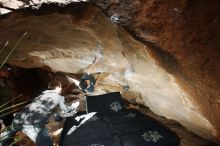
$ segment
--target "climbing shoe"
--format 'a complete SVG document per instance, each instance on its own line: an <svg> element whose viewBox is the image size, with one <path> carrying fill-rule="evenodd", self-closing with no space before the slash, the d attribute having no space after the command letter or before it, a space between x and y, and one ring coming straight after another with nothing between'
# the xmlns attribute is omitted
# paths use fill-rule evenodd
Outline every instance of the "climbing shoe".
<svg viewBox="0 0 220 146"><path fill-rule="evenodd" d="M128 91L129 90L129 86L128 85L124 85L123 87L123 91Z"/></svg>

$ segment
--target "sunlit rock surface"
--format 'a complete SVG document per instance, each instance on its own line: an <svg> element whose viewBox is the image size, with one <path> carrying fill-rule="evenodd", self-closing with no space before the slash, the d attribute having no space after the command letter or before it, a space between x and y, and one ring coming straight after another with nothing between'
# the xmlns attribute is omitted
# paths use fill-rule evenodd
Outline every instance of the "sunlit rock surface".
<svg viewBox="0 0 220 146"><path fill-rule="evenodd" d="M63 5L63 6L73 2L85 2L90 0L1 0L0 3L0 14L6 14L11 12L17 9L28 7L32 7L33 9L37 9L44 3L56 3L60 5L60 6Z"/></svg>
<svg viewBox="0 0 220 146"><path fill-rule="evenodd" d="M123 93L123 97L134 103L142 104L148 107L154 112L169 119L173 119L179 122L187 128L205 139L219 141L218 133L219 134L220 121L219 117L218 90L208 93L211 89L205 83L203 84L196 78L197 73L192 71L198 71L183 66L197 66L198 64L194 63L186 64L187 60L176 60L184 67L180 70L174 73L176 62L170 58L169 53L163 53L168 51L166 45L162 46L165 50L158 50L147 43L144 44L135 40L133 37L122 28L111 22L97 9L92 6L83 5L79 4L74 10L63 10L62 13L48 13L44 15L31 15L27 13L16 13L3 17L0 21L0 36L1 48L7 40L9 44L0 56L2 62L18 39L27 31L27 34L9 58L8 63L25 68L33 68L40 67L55 72L59 71L68 73L81 74L85 72L98 55L100 60L93 72L103 72L104 74L101 78L101 82L97 88L97 94L110 91L121 91L121 85L129 85L129 91ZM187 75L187 81L181 80L180 75L185 76L188 68L190 72ZM174 54L174 58L184 56L184 49L180 53ZM151 36L150 41L154 42L155 40L160 41L160 37ZM173 40L167 39L173 44L178 44L178 40ZM210 98L217 102L211 107ZM164 44L170 44L163 38ZM114 22L117 15L111 18ZM188 59L189 61L193 61L193 56L190 56L192 60ZM218 89L215 85L213 90ZM180 47L176 45L176 48Z"/></svg>
<svg viewBox="0 0 220 146"><path fill-rule="evenodd" d="M191 97L187 99L192 102L191 110L198 111L214 126L210 132L219 140L220 138L220 120L219 116L220 106L220 63L220 45L219 41L220 35L220 1L218 0L201 1L197 0L192 1L190 0L168 0L170 1L156 0L141 1L137 0L97 0L96 3L107 15L110 18L118 24L122 25L128 30L137 38L149 46L150 52L161 66L168 72L174 76L178 83ZM190 117L192 122L200 122L197 117ZM189 117L190 116L183 113L183 116Z"/></svg>

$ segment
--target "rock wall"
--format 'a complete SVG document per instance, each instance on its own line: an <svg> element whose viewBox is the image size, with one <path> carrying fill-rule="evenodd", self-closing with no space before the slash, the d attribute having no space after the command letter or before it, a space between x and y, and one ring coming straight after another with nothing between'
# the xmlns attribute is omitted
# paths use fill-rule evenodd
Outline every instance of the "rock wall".
<svg viewBox="0 0 220 146"><path fill-rule="evenodd" d="M60 8L52 7L41 9L37 11L25 11L17 13L15 12L0 19L0 36L1 48L6 41L9 40L9 44L0 56L1 61L4 59L15 43L22 35L25 31L29 32L15 50L8 61L11 64L26 68L34 68L38 67L53 71L81 74L90 66L97 55L102 56L102 58L93 72L104 72L105 74L101 81L100 90L109 91L117 91L121 85L130 85L129 91L123 93L124 97L133 102L143 104L158 114L178 121L190 130L207 139L216 141L220 140L219 134L220 130L219 107L219 50L218 35L219 25L218 1L176 1L172 0L167 2L161 0L137 1L105 1L97 0L97 5L105 11L110 19L117 23L110 22L100 10L88 4L77 4L72 7ZM122 24L139 41L135 40L130 34L121 27L116 25L116 23ZM208 4L212 9L205 9ZM100 44L99 48L96 44Z"/></svg>
<svg viewBox="0 0 220 146"><path fill-rule="evenodd" d="M220 123L219 113L220 107L220 92L219 88L220 74L220 66L219 62L220 46L219 40L220 34L220 1L216 0L203 1L197 0L171 0L167 1L161 0L150 0L146 1L134 0L131 1L123 0L118 1L112 0L107 1L99 0L95 2L102 10L106 12L107 16L111 18L117 18L116 23L117 23L123 26L133 34L136 38L149 46L151 54L156 58L158 64L163 67L166 71L175 76L179 85L191 95L190 101L196 106L196 110L198 110L214 125L217 131L213 130L212 132L219 140Z"/></svg>

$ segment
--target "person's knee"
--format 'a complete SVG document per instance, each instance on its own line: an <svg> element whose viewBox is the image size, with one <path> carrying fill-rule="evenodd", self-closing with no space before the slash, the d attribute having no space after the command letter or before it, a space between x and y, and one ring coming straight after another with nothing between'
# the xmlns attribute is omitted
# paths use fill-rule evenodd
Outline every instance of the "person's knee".
<svg viewBox="0 0 220 146"><path fill-rule="evenodd" d="M39 146L53 146L53 144L52 140L49 135L47 129L42 129L39 133L36 139L36 144Z"/></svg>

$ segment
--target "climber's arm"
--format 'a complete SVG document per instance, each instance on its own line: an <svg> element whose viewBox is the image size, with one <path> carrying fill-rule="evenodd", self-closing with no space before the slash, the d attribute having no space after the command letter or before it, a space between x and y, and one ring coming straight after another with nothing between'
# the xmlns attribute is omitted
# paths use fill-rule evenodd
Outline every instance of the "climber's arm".
<svg viewBox="0 0 220 146"><path fill-rule="evenodd" d="M103 73L100 73L97 78L94 86L96 87L98 84L100 80L101 76Z"/></svg>
<svg viewBox="0 0 220 146"><path fill-rule="evenodd" d="M96 60L94 60L92 65L87 69L87 74L90 75L97 64L98 60L96 56L95 59Z"/></svg>

